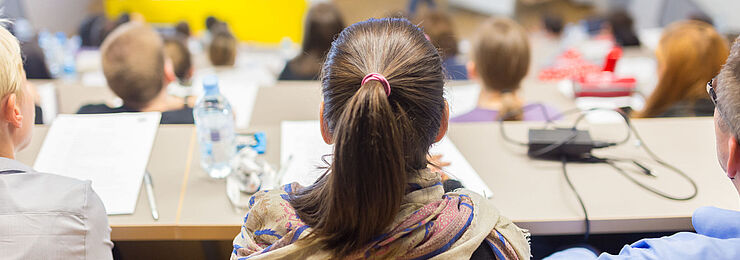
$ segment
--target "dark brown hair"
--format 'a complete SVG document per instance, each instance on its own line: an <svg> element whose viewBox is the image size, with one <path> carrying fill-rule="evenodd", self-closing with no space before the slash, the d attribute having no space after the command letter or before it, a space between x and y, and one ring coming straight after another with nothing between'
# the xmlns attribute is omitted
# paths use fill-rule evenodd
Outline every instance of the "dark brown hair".
<svg viewBox="0 0 740 260"><path fill-rule="evenodd" d="M136 22L130 22L119 27L106 38L101 47L102 67L109 87L116 95L122 99L125 106L134 109L140 109L149 104L162 90L164 86L164 62L165 56L162 39L150 26Z"/></svg>
<svg viewBox="0 0 740 260"><path fill-rule="evenodd" d="M210 43L208 53L209 59L214 66L233 66L235 62L237 51L238 44L236 39L226 26L221 27L214 30L213 37Z"/></svg>
<svg viewBox="0 0 740 260"><path fill-rule="evenodd" d="M312 240L321 242L325 249L340 257L355 253L374 238L387 231L398 212L407 187L407 175L426 167L428 150L438 133L444 113L443 83L442 60L436 49L425 37L422 31L405 19L372 19L351 26L344 30L333 44L323 68L322 89L324 100L323 118L335 144L332 162L327 171L317 182L293 195L291 202L301 220L313 228ZM382 84L377 81L370 81L361 86L362 78L370 73L379 73L385 76L390 83L391 91L388 97Z"/></svg>
<svg viewBox="0 0 740 260"><path fill-rule="evenodd" d="M616 42L621 46L625 47L628 46L639 46L640 42L634 29L633 20L629 13L625 10L621 9L623 10L618 10L608 15L607 21L610 26Z"/></svg>
<svg viewBox="0 0 740 260"><path fill-rule="evenodd" d="M166 55L171 59L173 66L174 72L180 82L185 82L189 80L189 74L192 67L192 59L191 54L185 43L186 39L179 37L166 38L164 43Z"/></svg>
<svg viewBox="0 0 740 260"><path fill-rule="evenodd" d="M440 11L428 11L420 17L418 22L431 41L439 50L444 59L452 57L458 54L458 44L454 29L454 25L451 18L447 13Z"/></svg>
<svg viewBox="0 0 740 260"><path fill-rule="evenodd" d="M344 28L344 22L340 12L332 3L320 3L311 7L306 17L302 47L302 53L288 63L290 70L299 75L305 77L310 77L314 79L320 74L322 63L326 53L328 52L334 39Z"/></svg>
<svg viewBox="0 0 740 260"><path fill-rule="evenodd" d="M491 18L484 22L478 30L477 35L473 42L472 57L476 70L486 89L501 93L502 99L502 108L498 115L506 120L520 120L522 116L521 105L516 100L515 92L520 88L520 83L528 72L530 61L530 48L528 38L524 29L513 20L506 18Z"/></svg>

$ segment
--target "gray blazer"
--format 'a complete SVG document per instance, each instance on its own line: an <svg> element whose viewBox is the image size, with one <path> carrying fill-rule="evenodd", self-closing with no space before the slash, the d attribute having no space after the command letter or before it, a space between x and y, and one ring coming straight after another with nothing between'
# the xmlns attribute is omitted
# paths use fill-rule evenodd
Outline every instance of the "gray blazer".
<svg viewBox="0 0 740 260"><path fill-rule="evenodd" d="M0 157L0 255L2 259L112 259L112 250L113 244L110 239L110 229L104 205L96 193L92 190L90 181L84 181L52 174L40 173L17 161Z"/></svg>

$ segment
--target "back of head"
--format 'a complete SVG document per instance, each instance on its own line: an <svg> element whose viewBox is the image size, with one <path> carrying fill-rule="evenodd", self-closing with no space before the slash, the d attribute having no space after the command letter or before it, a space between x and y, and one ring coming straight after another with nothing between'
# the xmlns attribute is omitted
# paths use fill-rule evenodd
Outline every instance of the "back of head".
<svg viewBox="0 0 740 260"><path fill-rule="evenodd" d="M332 42L337 35L344 29L344 23L340 12L332 3L318 3L310 8L306 18L304 36L302 47L304 53L308 53L317 56L322 57L331 47Z"/></svg>
<svg viewBox="0 0 740 260"><path fill-rule="evenodd" d="M629 13L625 10L618 10L611 13L607 16L607 21L610 26L616 41L620 46L639 46L640 42L634 29L633 20Z"/></svg>
<svg viewBox="0 0 740 260"><path fill-rule="evenodd" d="M635 115L639 117L653 117L661 115L672 106L680 101L693 102L702 98L706 98L705 84L718 73L729 53L728 43L721 35L716 32L712 26L706 23L697 21L681 21L669 25L664 31L661 39L656 50L656 56L659 66L658 84L653 92L646 102L644 110Z"/></svg>
<svg viewBox="0 0 740 260"><path fill-rule="evenodd" d="M185 82L189 80L190 72L192 68L192 59L191 54L185 43L185 39L178 37L174 37L165 39L164 44L166 55L171 59L176 77L182 82Z"/></svg>
<svg viewBox="0 0 740 260"><path fill-rule="evenodd" d="M453 22L449 15L441 11L430 11L420 16L418 23L429 37L432 42L439 50L444 58L452 57L458 54L458 50L457 39L455 35Z"/></svg>
<svg viewBox="0 0 740 260"><path fill-rule="evenodd" d="M22 91L25 78L19 44L18 40L6 29L2 26L0 26L0 99L1 99L10 94L23 95ZM0 19L0 24L5 23L6 22Z"/></svg>
<svg viewBox="0 0 740 260"><path fill-rule="evenodd" d="M140 109L145 106L161 92L165 82L164 65L165 55L161 37L149 26L142 23L132 22L123 25L114 30L104 41L101 48L102 64L104 74L111 90L123 100L125 106L135 109Z"/></svg>
<svg viewBox="0 0 740 260"><path fill-rule="evenodd" d="M546 31L554 35L561 35L562 32L564 27L563 17L552 14L546 14L543 18L543 24Z"/></svg>
<svg viewBox="0 0 740 260"><path fill-rule="evenodd" d="M530 64L530 47L528 37L525 30L513 20L506 18L491 18L484 22L479 29L473 42L472 59L475 65L475 69L486 90L502 94L502 108L498 113L506 119L521 119L521 105L516 102L514 94L520 87L521 82L528 72Z"/></svg>
<svg viewBox="0 0 740 260"><path fill-rule="evenodd" d="M237 41L233 34L228 30L226 26L220 26L220 29L215 29L208 49L209 59L214 66L234 66L237 53Z"/></svg>
<svg viewBox="0 0 740 260"><path fill-rule="evenodd" d="M218 19L213 16L208 16L205 21L206 29L210 31L215 24L219 22Z"/></svg>
<svg viewBox="0 0 740 260"><path fill-rule="evenodd" d="M325 248L340 257L355 253L374 238L387 230L398 212L407 186L407 175L413 174L426 167L428 150L438 133L445 111L443 92L444 76L442 70L442 60L435 48L426 38L420 29L404 19L373 19L347 27L334 42L324 65L322 79L324 103L322 118L334 144L333 161L326 174L311 186L294 194L291 204L297 211L301 220L312 227L314 236ZM363 85L363 78L372 73L379 73L387 79L388 86L380 81L368 81Z"/></svg>
<svg viewBox="0 0 740 260"><path fill-rule="evenodd" d="M735 39L726 62L717 76L716 84L714 85L717 95L717 105L721 115L722 120L720 120L719 125L723 131L728 132L737 139L740 135L740 37Z"/></svg>
<svg viewBox="0 0 740 260"><path fill-rule="evenodd" d="M180 21L182 22L177 23L175 27L176 34L182 37L190 37L191 35L190 27L188 23L184 21Z"/></svg>

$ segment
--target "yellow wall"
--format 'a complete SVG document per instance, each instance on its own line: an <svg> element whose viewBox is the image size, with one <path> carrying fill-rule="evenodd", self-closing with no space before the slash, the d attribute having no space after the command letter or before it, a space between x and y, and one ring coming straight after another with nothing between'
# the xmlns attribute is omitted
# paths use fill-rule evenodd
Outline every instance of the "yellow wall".
<svg viewBox="0 0 740 260"><path fill-rule="evenodd" d="M308 5L306 0L105 0L105 9L108 16L115 17L124 12L136 12L144 16L147 22L171 24L184 20L188 22L193 32L197 33L205 28L205 20L210 14L228 23L237 38L243 41L252 41L270 44L278 43L286 36L295 42L300 42L303 28L303 18Z"/></svg>

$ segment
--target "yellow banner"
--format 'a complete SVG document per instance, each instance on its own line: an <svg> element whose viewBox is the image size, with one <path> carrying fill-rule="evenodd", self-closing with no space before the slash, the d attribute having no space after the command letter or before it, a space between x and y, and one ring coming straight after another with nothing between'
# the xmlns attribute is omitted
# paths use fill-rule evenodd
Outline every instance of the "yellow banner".
<svg viewBox="0 0 740 260"><path fill-rule="evenodd" d="M139 13L150 23L161 24L174 24L180 21L185 21L189 23L192 32L196 35L205 29L205 19L209 16L213 16L229 24L236 37L242 41L247 41L270 44L279 43L284 37L288 37L294 42L301 42L304 16L308 6L307 0L105 0L105 9L109 18L114 18L124 12Z"/></svg>

